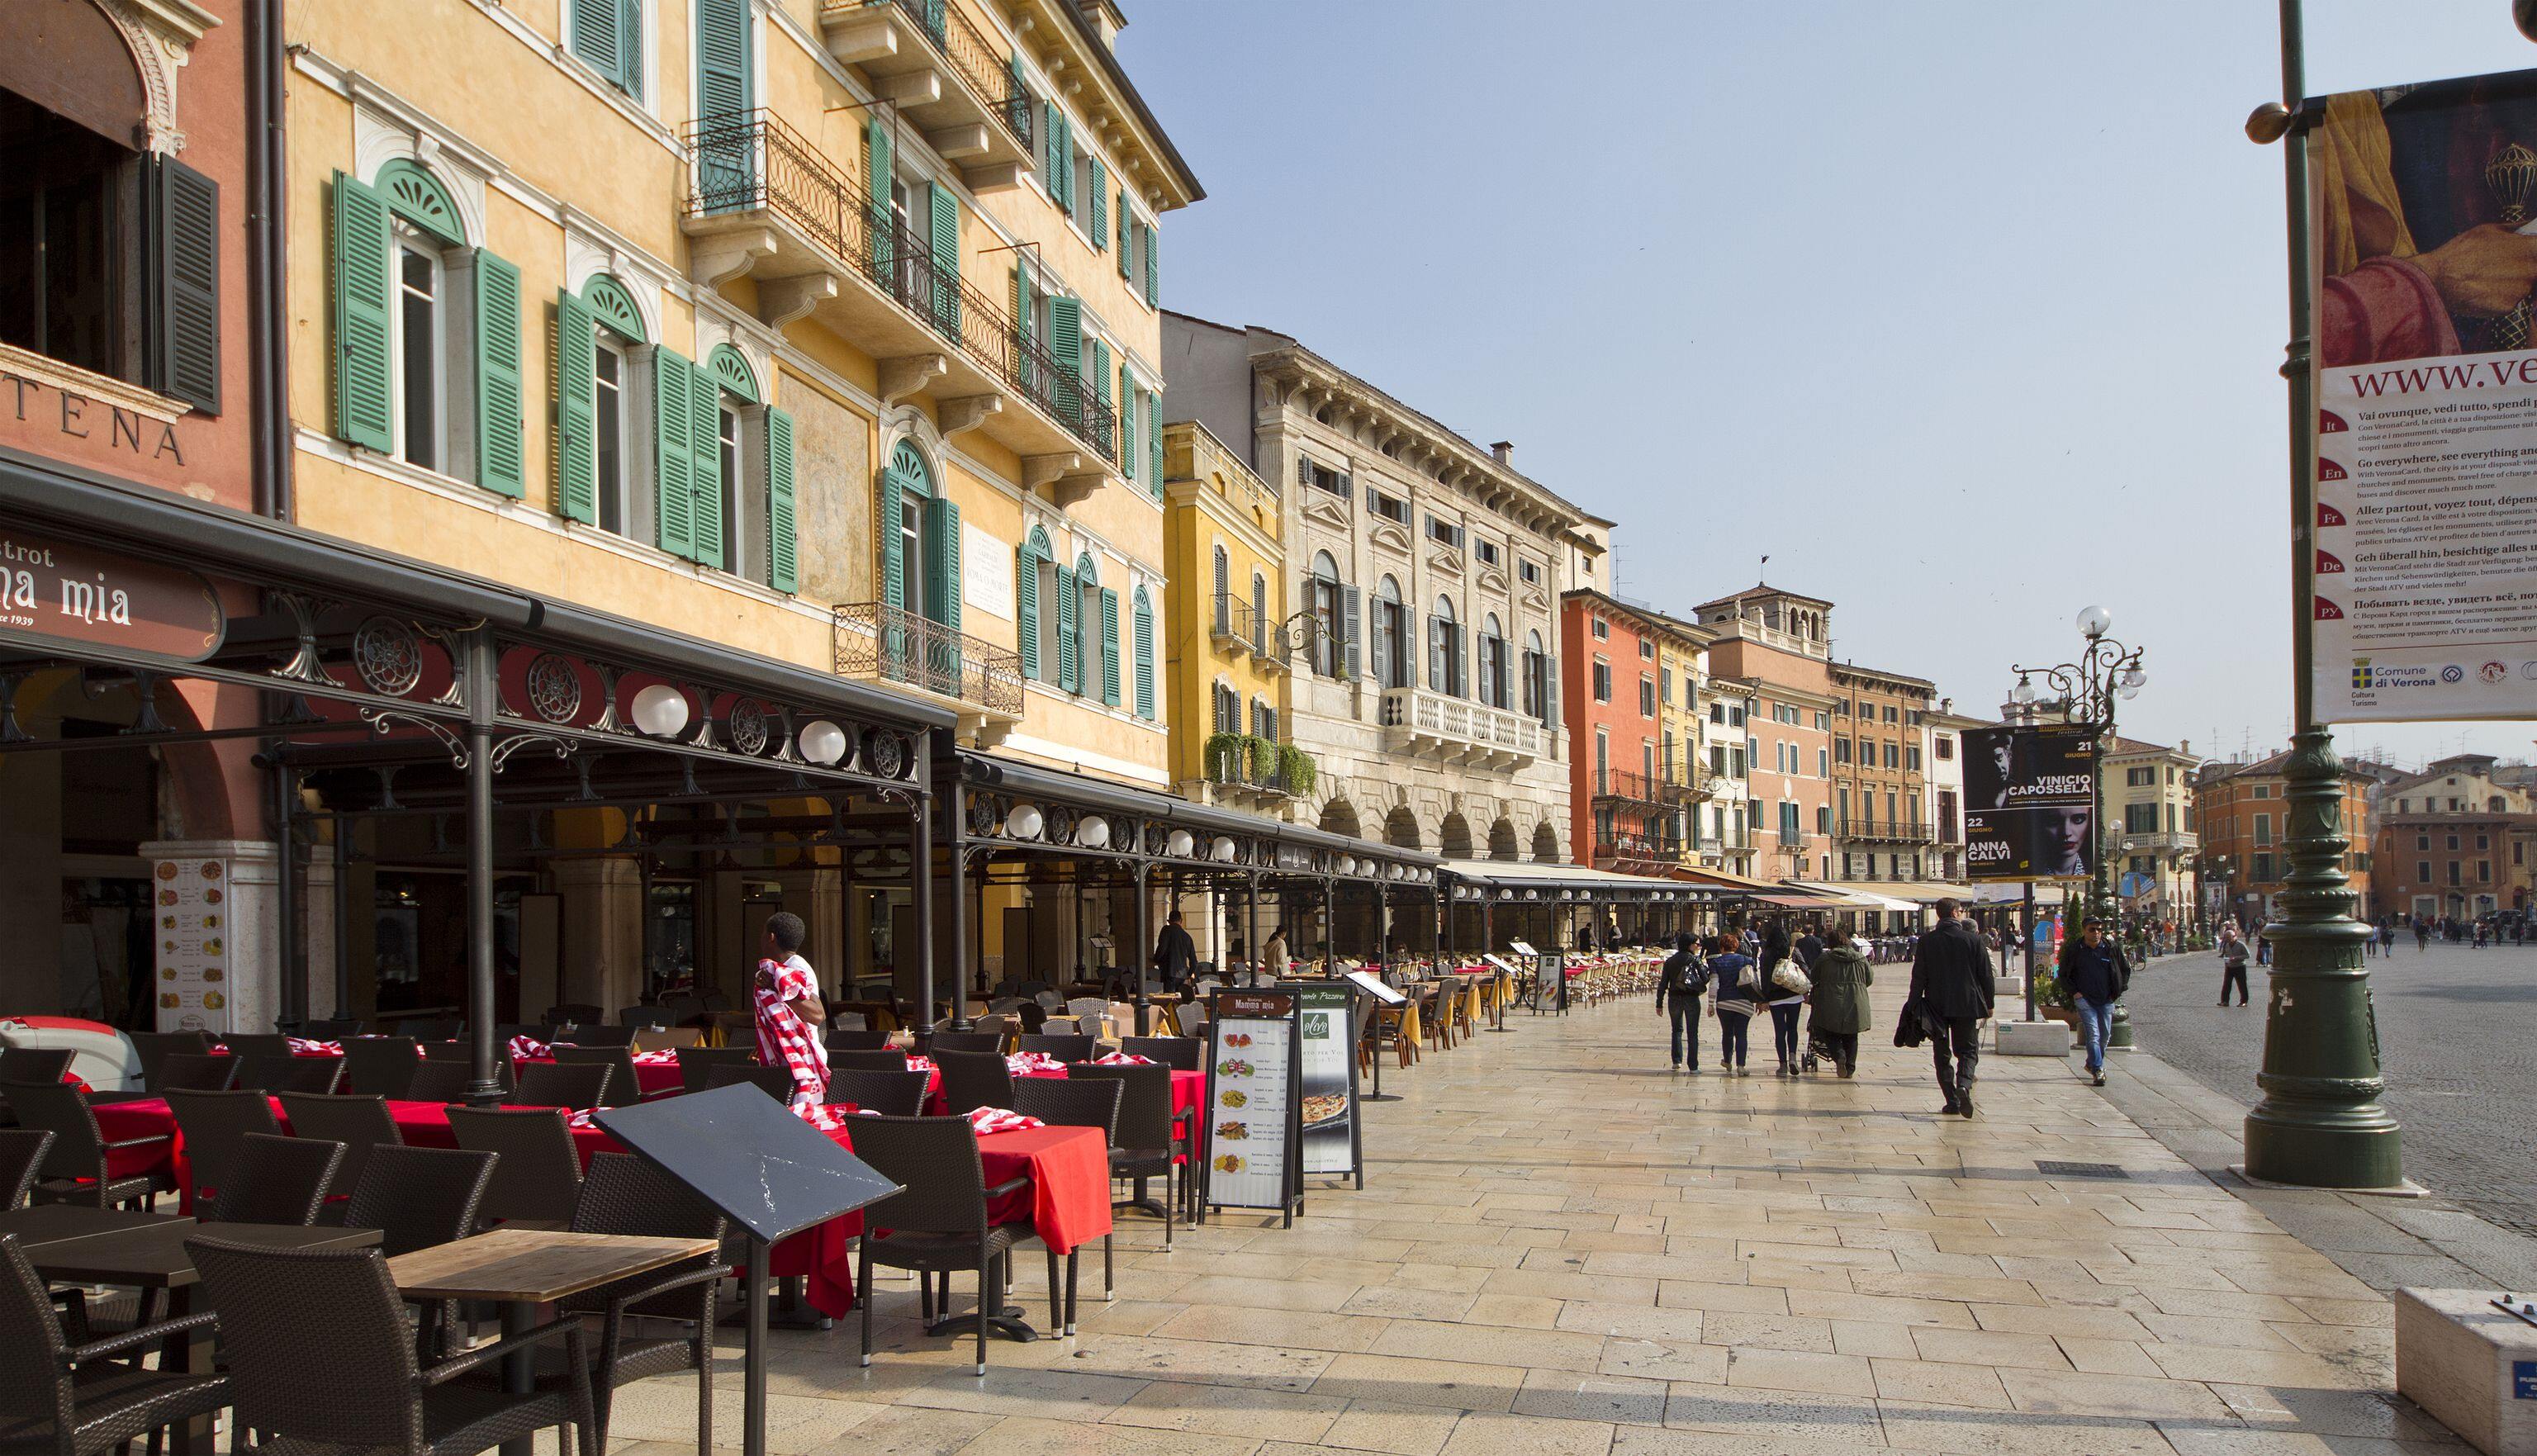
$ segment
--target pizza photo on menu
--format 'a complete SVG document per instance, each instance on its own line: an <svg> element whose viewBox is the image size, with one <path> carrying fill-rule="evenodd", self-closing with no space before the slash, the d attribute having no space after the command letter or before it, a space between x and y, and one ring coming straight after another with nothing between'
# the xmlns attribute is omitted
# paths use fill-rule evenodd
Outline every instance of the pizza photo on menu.
<svg viewBox="0 0 2537 1456"><path fill-rule="evenodd" d="M1321 1093L1305 1096L1302 1103L1303 1125L1308 1126L1330 1122L1344 1115L1348 1098L1342 1093Z"/></svg>

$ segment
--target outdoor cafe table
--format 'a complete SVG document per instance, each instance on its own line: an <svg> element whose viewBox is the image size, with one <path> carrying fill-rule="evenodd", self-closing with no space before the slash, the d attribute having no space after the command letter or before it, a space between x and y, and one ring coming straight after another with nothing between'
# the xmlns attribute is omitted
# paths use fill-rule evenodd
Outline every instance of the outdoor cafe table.
<svg viewBox="0 0 2537 1456"><path fill-rule="evenodd" d="M1061 1255L1112 1231L1106 1148L1097 1129L1046 1127L981 1136L978 1144L988 1186L1026 1176L1029 1186L1005 1196L990 1211L998 1221L1029 1219L1042 1242ZM861 1214L831 1220L783 1240L772 1249L771 1272L780 1277L804 1277L804 1297L823 1314L836 1318L852 1310L855 1285L851 1241L862 1232ZM96 1106L100 1125L107 1139L175 1134L174 1117L163 1098ZM452 1148L456 1146L444 1103L390 1100L384 1105L407 1146ZM595 1126L572 1126L570 1137L585 1168L595 1153L626 1151L613 1138ZM175 1173L181 1185L190 1186L179 1138L170 1137ZM828 1134L851 1152L850 1132L843 1124ZM290 1124L278 1099L272 1101L285 1132Z"/></svg>
<svg viewBox="0 0 2537 1456"><path fill-rule="evenodd" d="M200 1282L184 1240L199 1235L280 1249L302 1250L374 1246L381 1236L376 1229L253 1224L198 1223L186 1218L155 1218L148 1224L29 1245L26 1252L39 1275L49 1282L105 1285L167 1292L167 1318L181 1318L194 1312L193 1295ZM205 1416L172 1427L167 1449L172 1456L210 1456L214 1449L212 1420ZM180 1366L186 1374L209 1374L213 1368L213 1338L210 1329L198 1329L186 1335Z"/></svg>
<svg viewBox="0 0 2537 1456"><path fill-rule="evenodd" d="M683 1076L674 1056L662 1057L648 1053L631 1053L639 1091L645 1097L683 1087ZM296 1058L341 1060L345 1056L340 1042L310 1041L294 1045L292 1055ZM550 1053L509 1056L515 1078L519 1067L532 1064L553 1064L556 1059ZM229 1048L224 1045L213 1049L213 1055L229 1055Z"/></svg>

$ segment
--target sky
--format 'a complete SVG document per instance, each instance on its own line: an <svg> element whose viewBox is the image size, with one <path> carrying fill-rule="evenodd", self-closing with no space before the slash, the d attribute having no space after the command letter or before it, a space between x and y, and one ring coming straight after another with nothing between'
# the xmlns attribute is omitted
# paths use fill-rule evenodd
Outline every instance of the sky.
<svg viewBox="0 0 2537 1456"><path fill-rule="evenodd" d="M1121 59L1210 195L1163 224L1165 305L1218 321L1273 327L1478 441L1514 440L1516 466L1586 509L1617 521L1617 592L1677 613L1757 580L1834 601L1834 656L1931 678L1962 712L1994 712L2020 664L2059 663L2076 654L2081 608L2110 608L2116 637L2145 649L2149 684L2119 714L2122 733L2216 755L2279 748L2290 729L2290 560L2283 347L2288 333L2281 151L2245 140L2244 117L2281 90L2275 5L2259 0L1128 0ZM2537 66L2503 0L2309 0L2309 94ZM2492 723L2352 725L2337 747L2411 764L2462 749L2524 759L2537 727Z"/></svg>

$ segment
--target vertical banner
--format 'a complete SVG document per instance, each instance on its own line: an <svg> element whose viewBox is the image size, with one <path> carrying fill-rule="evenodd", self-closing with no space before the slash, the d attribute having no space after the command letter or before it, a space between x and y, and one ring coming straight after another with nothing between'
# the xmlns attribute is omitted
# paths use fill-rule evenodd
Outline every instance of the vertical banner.
<svg viewBox="0 0 2537 1456"><path fill-rule="evenodd" d="M228 1007L232 994L229 948L232 940L229 866L225 859L192 859L157 861L152 879L157 946L157 1026L162 1031L198 1030L220 1033L232 1029Z"/></svg>
<svg viewBox="0 0 2537 1456"><path fill-rule="evenodd" d="M1965 753L1967 871L1970 883L2087 879L2092 874L2097 846L2095 827L2096 735L2090 730L2065 724L1975 729L1961 735Z"/></svg>
<svg viewBox="0 0 2537 1456"><path fill-rule="evenodd" d="M2309 157L2315 414L2309 436L2316 515L2301 548L2311 550L2312 686L2317 719L2324 722L2537 717L2537 347L2532 347L2530 291L2537 286L2537 72L2521 72L2312 99L2302 108Z"/></svg>
<svg viewBox="0 0 2537 1456"><path fill-rule="evenodd" d="M1210 1020L1205 1115L1208 1124L1202 1200L1203 1206L1280 1210L1290 1224L1300 1197L1297 998L1289 991L1222 990L1215 994Z"/></svg>
<svg viewBox="0 0 2537 1456"><path fill-rule="evenodd" d="M1307 1175L1355 1176L1362 1187L1356 1076L1354 995L1347 981L1326 983L1291 983L1280 987L1298 999L1298 1114L1302 1172Z"/></svg>

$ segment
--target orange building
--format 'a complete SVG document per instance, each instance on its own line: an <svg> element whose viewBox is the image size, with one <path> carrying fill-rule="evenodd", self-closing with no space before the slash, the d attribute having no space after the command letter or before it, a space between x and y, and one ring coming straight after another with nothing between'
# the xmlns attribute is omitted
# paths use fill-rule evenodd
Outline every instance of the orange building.
<svg viewBox="0 0 2537 1456"><path fill-rule="evenodd" d="M1696 717L1696 681L1674 684L1666 662L1694 662L1713 634L1689 624L1590 588L1562 593L1560 629L1561 696L1570 751L1572 839L1579 862L1629 873L1665 874L1696 850L1699 745L1665 745L1664 722L1669 689Z"/></svg>
<svg viewBox="0 0 2537 1456"><path fill-rule="evenodd" d="M2285 769L2287 749L2253 761L2215 761L2204 765L2196 777L2192 828L2199 833L2205 910L2234 915L2243 926L2255 927L2273 918L2288 869L2288 802ZM2341 827L2348 843L2342 866L2361 896L2355 913L2368 917L2380 908L2371 891L2372 863L2369 801L2374 776L2349 764L2345 765ZM2226 893L2213 895L2225 878Z"/></svg>
<svg viewBox="0 0 2537 1456"><path fill-rule="evenodd" d="M1827 877L1834 855L1831 744L1837 700L1829 658L1831 602L1762 585L1700 605L1698 626L1716 635L1708 650L1711 676L1753 679L1757 692L1746 717L1749 822L1755 846L1754 873L1766 878L1816 879Z"/></svg>

